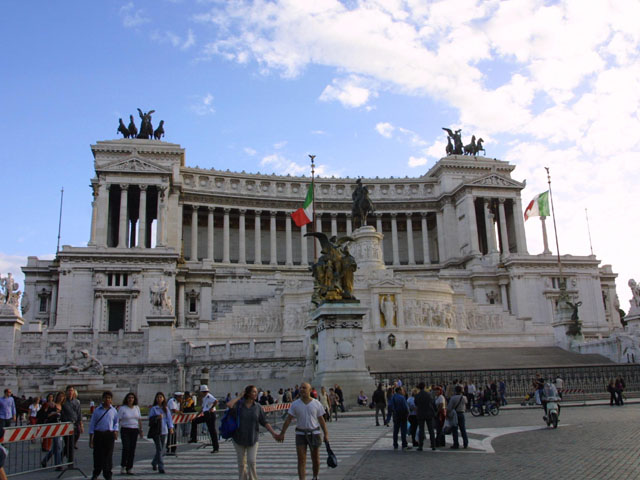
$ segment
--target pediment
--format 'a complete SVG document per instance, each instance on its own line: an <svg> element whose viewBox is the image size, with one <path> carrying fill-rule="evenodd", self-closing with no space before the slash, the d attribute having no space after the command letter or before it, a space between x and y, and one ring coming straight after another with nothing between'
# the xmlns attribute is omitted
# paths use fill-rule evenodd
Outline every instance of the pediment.
<svg viewBox="0 0 640 480"><path fill-rule="evenodd" d="M160 173L167 173L167 170L152 162L135 157L134 157L112 163L101 168L102 171L135 172Z"/></svg>
<svg viewBox="0 0 640 480"><path fill-rule="evenodd" d="M492 173L483 177L476 179L466 185L473 186L481 186L504 187L508 187L521 189L526 186L526 180L524 183L518 182L509 178L499 175L495 173Z"/></svg>
<svg viewBox="0 0 640 480"><path fill-rule="evenodd" d="M403 288L405 284L401 282L393 279L385 279L378 283L373 284L369 284L371 288L382 289L388 288L390 289Z"/></svg>

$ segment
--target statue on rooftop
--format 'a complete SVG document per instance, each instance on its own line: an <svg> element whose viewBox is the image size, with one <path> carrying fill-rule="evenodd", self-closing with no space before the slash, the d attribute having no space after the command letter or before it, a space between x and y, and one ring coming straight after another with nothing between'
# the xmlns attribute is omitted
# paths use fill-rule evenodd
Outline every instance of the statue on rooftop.
<svg viewBox="0 0 640 480"><path fill-rule="evenodd" d="M453 146L452 155L463 155L463 145L461 137L461 129L455 130L455 132L448 128L442 127L448 134L449 138L453 141Z"/></svg>
<svg viewBox="0 0 640 480"><path fill-rule="evenodd" d="M151 114L155 112L155 110L151 110L147 112L143 112L139 107L138 109L139 115L142 121L140 127L140 131L137 138L144 139L149 139L153 138L154 130L151 121L152 119Z"/></svg>
<svg viewBox="0 0 640 480"><path fill-rule="evenodd" d="M374 212L374 207L369 197L369 190L362 184L361 179L356 179L356 187L352 194L353 205L352 208L352 216L354 224L354 228L357 224L356 219L359 219L359 227L367 225L367 215Z"/></svg>

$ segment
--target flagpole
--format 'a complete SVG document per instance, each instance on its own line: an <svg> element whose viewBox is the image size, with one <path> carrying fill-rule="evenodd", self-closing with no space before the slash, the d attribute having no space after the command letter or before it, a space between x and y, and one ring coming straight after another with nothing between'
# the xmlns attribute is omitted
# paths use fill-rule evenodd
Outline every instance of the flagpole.
<svg viewBox="0 0 640 480"><path fill-rule="evenodd" d="M312 231L316 232L315 196L314 178L315 170L314 158L315 160L316 155L309 154L311 164L312 184L311 182L312 196ZM315 238L313 243L314 247L314 262L317 258L317 241Z"/></svg>
<svg viewBox="0 0 640 480"><path fill-rule="evenodd" d="M60 205L59 215L59 219L58 234L57 239L56 258L59 252L61 233L61 221L62 217L63 197L64 189L62 186L61 192Z"/></svg>
<svg viewBox="0 0 640 480"><path fill-rule="evenodd" d="M591 255L594 255L593 251L591 235L589 221L588 212L586 207L585 209L585 213L588 231L589 240L590 246Z"/></svg>
<svg viewBox="0 0 640 480"><path fill-rule="evenodd" d="M557 258L560 276L560 282L562 286L563 280L563 276L561 260L558 237L555 213L551 185L551 181L549 167L544 167L547 173L548 182L549 188L549 192L551 203L552 215L553 219L554 231L556 243L557 254Z"/></svg>

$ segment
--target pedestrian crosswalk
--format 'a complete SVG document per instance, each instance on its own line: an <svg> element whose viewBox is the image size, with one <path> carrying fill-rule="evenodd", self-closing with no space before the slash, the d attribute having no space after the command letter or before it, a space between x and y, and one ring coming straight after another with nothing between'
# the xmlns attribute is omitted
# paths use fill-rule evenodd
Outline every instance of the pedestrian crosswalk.
<svg viewBox="0 0 640 480"><path fill-rule="evenodd" d="M179 447L177 456L165 457L165 466L166 478L172 478L188 480L231 480L238 477L237 460L235 450L231 441L221 443L219 452L212 454L210 448L195 448ZM368 450L382 434L387 433L387 429L376 428L369 419L357 418L344 418L337 422L328 423L330 441L331 447L338 459L338 468L331 473L338 473L342 463L350 457ZM257 458L257 472L260 480L297 479L297 460L295 448L294 430L292 425L283 444L277 443L268 433L261 435ZM134 468L136 476L133 478L158 480L158 472L152 471L150 460L135 462ZM326 463L326 451L322 445L320 479L329 469ZM307 454L307 478L311 478L311 459ZM114 473L119 472L114 467Z"/></svg>

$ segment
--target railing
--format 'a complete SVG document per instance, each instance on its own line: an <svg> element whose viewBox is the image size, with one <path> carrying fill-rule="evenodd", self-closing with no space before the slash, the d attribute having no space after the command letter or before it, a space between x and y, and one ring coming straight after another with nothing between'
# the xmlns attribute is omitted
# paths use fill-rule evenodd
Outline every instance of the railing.
<svg viewBox="0 0 640 480"><path fill-rule="evenodd" d="M287 412L291 405L291 403L282 403L278 404L265 405L262 408L268 419L271 418L269 422L274 428L277 427L278 420L280 419L284 420Z"/></svg>
<svg viewBox="0 0 640 480"><path fill-rule="evenodd" d="M640 365L632 364L608 364L592 366L525 368L486 369L439 371L377 372L371 373L377 383L391 383L396 379L401 379L405 385L412 386L424 381L427 385L449 383L456 379L461 382L473 382L477 387L489 379L496 380L504 380L507 388L507 398L522 398L532 391L532 382L538 372L544 378L550 378L554 379L559 376L564 380L564 388L573 392L566 395L571 397L575 394L577 400L582 400L590 395L607 395L606 387L611 379L622 376L626 385L625 392L640 392Z"/></svg>
<svg viewBox="0 0 640 480"><path fill-rule="evenodd" d="M8 455L4 465L7 476L15 476L38 471L55 469L61 471L59 477L69 470L80 470L74 465L73 452L64 451L74 449L74 426L72 422L49 424L6 428L1 442L8 447ZM52 439L50 451L43 454L39 440L45 440ZM66 455L66 460L62 459ZM85 477L84 473L80 471Z"/></svg>
<svg viewBox="0 0 640 480"><path fill-rule="evenodd" d="M196 418L200 413L178 413L176 414L172 414L172 419L174 426L174 434L168 436L166 449L167 448L168 455L175 455L177 446L187 444L190 439L191 428L195 428L191 424L192 420ZM204 429L199 429L201 430L197 436L197 443L208 442L209 436Z"/></svg>

